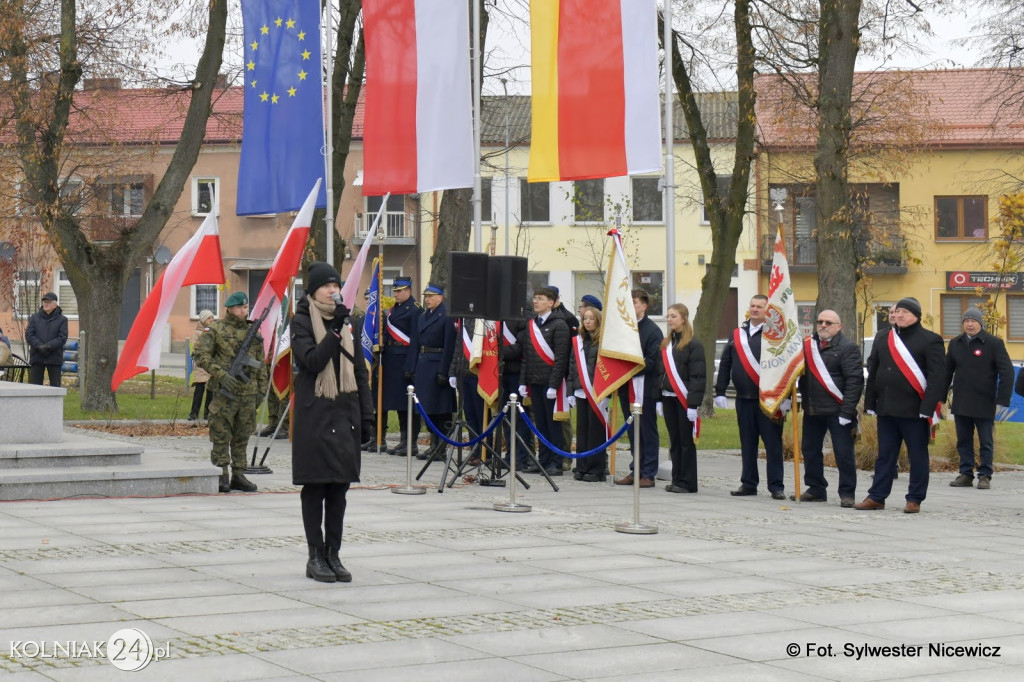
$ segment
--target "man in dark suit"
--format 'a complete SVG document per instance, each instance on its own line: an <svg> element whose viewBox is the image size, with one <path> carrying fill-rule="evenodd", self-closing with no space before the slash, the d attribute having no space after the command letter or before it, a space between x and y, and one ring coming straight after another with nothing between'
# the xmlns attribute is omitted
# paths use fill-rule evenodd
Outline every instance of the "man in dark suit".
<svg viewBox="0 0 1024 682"><path fill-rule="evenodd" d="M660 439L658 428L657 403L661 400L658 376L660 345L664 335L658 325L646 315L650 303L648 291L637 287L631 293L645 365L644 369L635 376L644 377L643 395L635 398L641 403L639 488L653 488L659 465ZM620 405L625 416L630 416L629 394L630 382L626 382L618 391ZM631 474L613 481L618 485L633 485L636 472L635 462L630 462ZM634 452L634 430L631 424L627 431L630 444L630 451Z"/></svg>
<svg viewBox="0 0 1024 682"><path fill-rule="evenodd" d="M857 409L864 383L861 355L858 345L842 334L842 325L838 313L832 310L823 310L816 318L817 332L804 342L805 369L799 383L804 413L801 449L805 465L805 483L808 489L799 496L802 502L826 501L827 482L824 477L823 444L826 433L830 434L836 463L839 473L838 491L842 508L852 508L855 502L856 474L853 433L857 426Z"/></svg>
<svg viewBox="0 0 1024 682"><path fill-rule="evenodd" d="M742 467L740 488L729 493L734 496L756 495L759 481L758 462L758 439L763 442L766 453L766 475L768 488L773 499L785 500L781 421L767 416L760 407L759 381L762 333L768 308L768 297L760 294L752 297L748 310L749 319L735 329L721 357L716 384L715 408L727 408L725 393L731 379L736 392L735 402L741 446ZM791 405L788 399L779 404L783 416Z"/></svg>
<svg viewBox="0 0 1024 682"><path fill-rule="evenodd" d="M409 354L406 359L406 373L412 373L417 398L436 429L447 435L450 431L454 406L454 393L449 384L448 374L455 348L455 327L452 320L447 316L442 287L430 283L423 291L424 309L414 322ZM444 452L445 442L432 430L430 450L418 458L425 459L437 456Z"/></svg>
<svg viewBox="0 0 1024 682"><path fill-rule="evenodd" d="M420 311L411 290L412 281L410 277L400 276L394 279L392 288L396 303L387 311L381 340L383 345L380 375L382 398L383 421L386 429L388 411L393 410L398 414L400 443L389 452L393 455L405 455L407 447L408 419L412 417L412 454L417 454L416 439L420 429L420 420L415 411L410 416L408 412L407 385L412 384L413 374L406 369L406 360L409 353L413 324Z"/></svg>
<svg viewBox="0 0 1024 682"><path fill-rule="evenodd" d="M886 499L891 491L895 465L902 442L906 444L910 463L910 477L904 513L918 513L927 493L929 478L929 450L930 425L946 392L944 345L941 337L919 324L922 310L919 302L911 296L900 300L894 307L896 326L877 333L867 365L868 372L865 395L865 411L877 417L878 451L872 485L866 498L855 505L856 510L884 510Z"/></svg>
<svg viewBox="0 0 1024 682"><path fill-rule="evenodd" d="M945 362L947 391L952 384L953 394L952 406L957 436L957 450L960 458L959 475L949 484L953 487L972 487L975 469L974 432L978 432L980 462L977 468L978 489L989 489L993 471L994 437L994 418L997 411L1009 406L1014 375L1014 369L1002 339L993 336L984 330L982 312L972 306L965 312L962 322L964 333L950 341Z"/></svg>
<svg viewBox="0 0 1024 682"><path fill-rule="evenodd" d="M520 395L529 395L533 421L537 429L552 445L561 450L565 450L561 427L553 418L558 393L567 374L569 355L570 331L563 318L552 312L558 294L550 287L542 287L534 291L533 306L535 316L518 336L517 343L522 353L522 362L519 391ZM539 462L549 476L562 476L560 457L547 446L539 443ZM532 463L524 470L530 472Z"/></svg>

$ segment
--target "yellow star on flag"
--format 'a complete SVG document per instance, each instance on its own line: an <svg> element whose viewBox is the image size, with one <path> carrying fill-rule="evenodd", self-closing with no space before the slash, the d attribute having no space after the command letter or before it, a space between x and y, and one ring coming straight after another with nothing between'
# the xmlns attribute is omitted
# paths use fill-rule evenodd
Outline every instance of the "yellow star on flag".
<svg viewBox="0 0 1024 682"><path fill-rule="evenodd" d="M255 70L255 66L256 66L254 62L250 60L247 64L247 70Z"/></svg>
<svg viewBox="0 0 1024 682"><path fill-rule="evenodd" d="M269 27L265 25L261 27L261 34L266 35L270 34L269 33Z"/></svg>
<svg viewBox="0 0 1024 682"><path fill-rule="evenodd" d="M268 93L264 92L260 94L260 100L264 102L266 102L267 101L269 97Z"/></svg>
<svg viewBox="0 0 1024 682"><path fill-rule="evenodd" d="M288 29L294 28L295 24L295 22L293 19L289 19L286 23L287 28L290 28Z"/></svg>
<svg viewBox="0 0 1024 682"><path fill-rule="evenodd" d="M281 18L277 18L274 22L276 27L281 27L282 23L283 20Z"/></svg>
<svg viewBox="0 0 1024 682"><path fill-rule="evenodd" d="M298 73L299 80L305 80L307 75L309 74L303 70Z"/></svg>
<svg viewBox="0 0 1024 682"><path fill-rule="evenodd" d="M252 50L257 50L258 46L258 42L256 41L255 41L250 44Z"/></svg>
<svg viewBox="0 0 1024 682"><path fill-rule="evenodd" d="M297 90L294 86L288 89L288 91L289 97L294 97L297 91Z"/></svg>
<svg viewBox="0 0 1024 682"><path fill-rule="evenodd" d="M271 102L275 104L278 103L279 96L277 94L273 94L271 98Z"/></svg>
<svg viewBox="0 0 1024 682"><path fill-rule="evenodd" d="M311 57L311 52L307 50L301 53L303 60L307 60Z"/></svg>
<svg viewBox="0 0 1024 682"><path fill-rule="evenodd" d="M300 32L296 35L298 36L298 40L303 41L304 41L305 35L306 35L304 31L302 32Z"/></svg>
<svg viewBox="0 0 1024 682"><path fill-rule="evenodd" d="M257 84L257 79L256 81L255 79L251 81L251 87L255 88Z"/></svg>

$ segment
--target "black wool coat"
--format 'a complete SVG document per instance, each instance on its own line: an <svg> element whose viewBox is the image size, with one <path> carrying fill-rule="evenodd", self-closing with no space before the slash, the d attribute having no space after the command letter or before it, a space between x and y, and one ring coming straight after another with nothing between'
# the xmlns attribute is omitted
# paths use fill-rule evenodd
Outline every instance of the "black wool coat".
<svg viewBox="0 0 1024 682"><path fill-rule="evenodd" d="M820 341L816 332L812 337L810 342L819 345L819 352L830 376L841 393L843 398L841 403L837 401L824 385L813 374L810 367L811 359L805 357L805 370L799 381L799 389L805 414L813 416L839 416L852 420L856 417L858 404L864 388L864 374L859 346L839 332L829 342L825 348L820 348Z"/></svg>
<svg viewBox="0 0 1024 682"><path fill-rule="evenodd" d="M331 322L326 320L327 334L318 345L314 338L308 300L304 299L297 304L297 311L291 323L291 349L299 370L295 380L294 439L292 446L293 484L351 483L359 480L361 464L361 444L364 437L373 433L373 408L366 369L357 336L350 326L343 327L341 333L352 335L354 363L342 355L340 339L330 331ZM353 364L358 391L340 393L341 381L338 377L339 395L333 400L315 396L315 378L332 359L338 372L343 364Z"/></svg>
<svg viewBox="0 0 1024 682"><path fill-rule="evenodd" d="M698 409L704 398L707 377L705 353L703 346L697 338L693 337L681 351L675 347L678 340L674 335L670 335L671 351L672 358L680 378L687 389L688 394L687 403L690 408ZM667 391L676 392L670 381L664 362L663 355L659 350L658 361L658 380L659 400L679 400L661 395L661 391Z"/></svg>
<svg viewBox="0 0 1024 682"><path fill-rule="evenodd" d="M25 331L25 339L29 346L30 352L30 365L63 365L63 350L68 338L68 320L62 313L61 307L57 306L49 315L41 308L31 316Z"/></svg>
<svg viewBox="0 0 1024 682"><path fill-rule="evenodd" d="M996 405L1009 406L1014 378L1014 369L1003 340L983 331L970 340L966 333L951 340L947 350L945 363L947 388L951 385L953 390L951 408L954 415L984 419L994 419Z"/></svg>
<svg viewBox="0 0 1024 682"><path fill-rule="evenodd" d="M748 375L739 357L743 350L735 347L735 336L731 333L728 343L723 351L719 365L715 391L715 396L724 396L731 380L733 384L738 398L759 400L760 396L759 387ZM763 326L753 335L749 334L750 321L744 321L740 327L740 333L747 334L749 346L755 359L759 362L760 358Z"/></svg>
<svg viewBox="0 0 1024 682"><path fill-rule="evenodd" d="M867 364L868 374L865 393L865 409L874 411L880 416L903 418L917 418L921 415L931 415L940 401L944 401L946 393L944 346L941 336L922 327L919 321L903 329L883 330L877 334ZM888 336L892 330L898 333L928 381L923 401L898 367L889 349Z"/></svg>

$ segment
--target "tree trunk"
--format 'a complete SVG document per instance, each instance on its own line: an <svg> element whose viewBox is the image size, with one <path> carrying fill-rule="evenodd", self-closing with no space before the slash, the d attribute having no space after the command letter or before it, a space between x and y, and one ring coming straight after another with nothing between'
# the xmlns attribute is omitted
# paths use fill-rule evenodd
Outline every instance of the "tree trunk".
<svg viewBox="0 0 1024 682"><path fill-rule="evenodd" d="M723 202L718 192L715 169L707 139L707 130L703 123L689 75L675 39L672 46L673 79L679 93L696 161L706 208L710 218L713 244L710 268L702 280L702 293L696 314L692 316L695 334L705 348L707 366L713 369L718 325L728 295L739 240L744 226L752 155L755 141L754 50L749 12L750 0L736 0L734 16L737 51L738 122L730 189ZM714 390L707 390L700 410L706 414L713 412Z"/></svg>
<svg viewBox="0 0 1024 682"><path fill-rule="evenodd" d="M857 233L848 189L848 153L852 124L850 113L855 62L859 47L860 35L858 27L861 0L820 0L818 104L818 138L814 162L816 173L816 193L819 222L817 233L818 293L817 310L834 309L843 321L845 335L856 343L861 337L856 312L857 250L849 247L863 237Z"/></svg>

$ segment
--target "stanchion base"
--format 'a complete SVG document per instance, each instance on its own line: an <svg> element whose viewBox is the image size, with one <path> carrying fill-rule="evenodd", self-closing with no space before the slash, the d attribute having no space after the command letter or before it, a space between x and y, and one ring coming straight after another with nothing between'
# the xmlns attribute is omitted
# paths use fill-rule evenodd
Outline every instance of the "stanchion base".
<svg viewBox="0 0 1024 682"><path fill-rule="evenodd" d="M391 487L391 492L395 494L410 495L420 495L426 493L426 489L422 487L407 486Z"/></svg>
<svg viewBox="0 0 1024 682"><path fill-rule="evenodd" d="M480 486L501 487L505 487L506 481L502 479L480 479L478 483Z"/></svg>
<svg viewBox="0 0 1024 682"><path fill-rule="evenodd" d="M520 513L529 512L533 509L530 505L517 504L513 503L494 503L493 508L496 511Z"/></svg>
<svg viewBox="0 0 1024 682"><path fill-rule="evenodd" d="M616 532L632 534L658 534L658 527L640 523L626 522L622 522L615 525Z"/></svg>
<svg viewBox="0 0 1024 682"><path fill-rule="evenodd" d="M266 466L247 466L244 473L249 474L272 474L273 470Z"/></svg>

